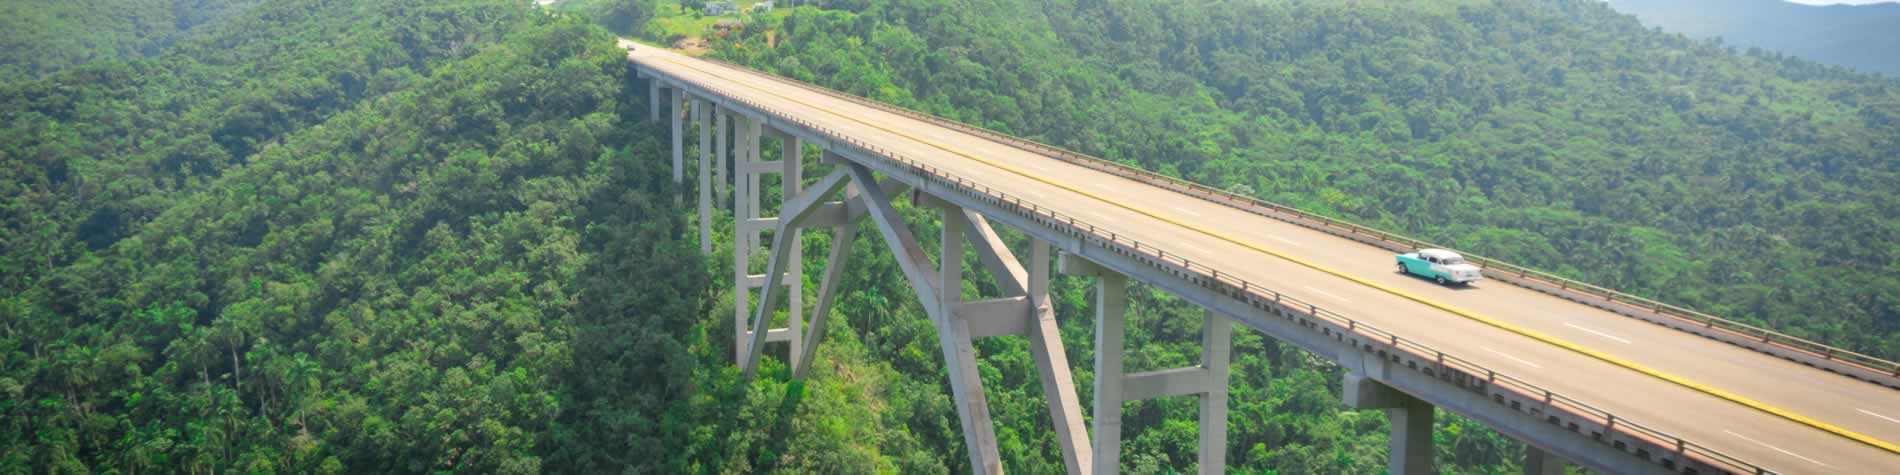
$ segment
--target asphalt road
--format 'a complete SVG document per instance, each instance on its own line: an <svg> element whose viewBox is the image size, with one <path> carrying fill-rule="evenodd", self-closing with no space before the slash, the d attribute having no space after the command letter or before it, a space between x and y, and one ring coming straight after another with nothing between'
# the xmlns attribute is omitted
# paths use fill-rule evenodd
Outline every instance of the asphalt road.
<svg viewBox="0 0 1900 475"><path fill-rule="evenodd" d="M796 116L995 188L1275 290L1615 413L1622 418L1673 434L1782 473L1900 473L1900 455L1481 322L1249 248L1232 239L1302 259L1376 283L1575 344L1890 443L1900 441L1900 392L1498 282L1481 282L1469 288L1449 288L1398 273L1391 252L1028 152L1014 147L799 88L782 80L643 46L629 55L640 66L666 71Z"/></svg>

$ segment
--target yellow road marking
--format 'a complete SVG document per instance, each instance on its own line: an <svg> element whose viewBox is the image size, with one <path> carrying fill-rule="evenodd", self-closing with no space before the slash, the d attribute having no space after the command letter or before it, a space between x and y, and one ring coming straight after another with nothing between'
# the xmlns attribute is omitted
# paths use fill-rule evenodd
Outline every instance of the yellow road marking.
<svg viewBox="0 0 1900 475"><path fill-rule="evenodd" d="M981 158L945 145L908 134L737 80L732 82L792 102L945 151L952 154L1036 181L1063 189L1137 213L1285 260L1501 329L1556 346L1700 392L1714 396L1896 454L1900 454L1899 446L1744 397L1653 369L1637 363L1599 352L1527 329L1479 315L1468 311L1272 250L1199 226L1184 222L1104 196L1033 174L1005 164ZM720 76L700 68L663 56L655 58L712 76Z"/></svg>

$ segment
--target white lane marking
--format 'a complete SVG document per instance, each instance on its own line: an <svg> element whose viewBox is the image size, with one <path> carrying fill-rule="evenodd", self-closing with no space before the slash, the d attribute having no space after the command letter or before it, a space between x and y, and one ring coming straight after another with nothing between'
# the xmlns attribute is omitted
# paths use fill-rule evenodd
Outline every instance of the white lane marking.
<svg viewBox="0 0 1900 475"><path fill-rule="evenodd" d="M1177 242L1173 244L1193 250L1205 255L1209 255L1214 254L1204 248L1184 242Z"/></svg>
<svg viewBox="0 0 1900 475"><path fill-rule="evenodd" d="M1900 423L1900 419L1897 419L1863 409L1856 409L1860 412L1882 419L1895 423Z"/></svg>
<svg viewBox="0 0 1900 475"><path fill-rule="evenodd" d="M1289 244L1296 246L1304 247L1302 243L1285 238L1275 235L1269 235L1270 238Z"/></svg>
<svg viewBox="0 0 1900 475"><path fill-rule="evenodd" d="M1175 206L1174 209L1179 212L1195 217L1204 217L1201 213L1189 210L1184 207Z"/></svg>
<svg viewBox="0 0 1900 475"><path fill-rule="evenodd" d="M1588 328L1565 322L1564 325L1573 328L1591 333L1625 344L1630 344L1631 341L1611 334Z"/></svg>
<svg viewBox="0 0 1900 475"><path fill-rule="evenodd" d="M1304 288L1313 292L1344 302L1350 302L1350 300L1340 296L1321 290L1311 286L1304 286Z"/></svg>
<svg viewBox="0 0 1900 475"><path fill-rule="evenodd" d="M1504 357L1534 368L1541 368L1541 366L1537 364L1490 348L1481 346L1481 348L1496 355Z"/></svg>
<svg viewBox="0 0 1900 475"><path fill-rule="evenodd" d="M1833 466L1769 444L1753 439L1733 431L1725 430L1725 432L1731 435L1742 439L1774 450L1790 456L1798 458L1823 467L1834 468Z"/></svg>

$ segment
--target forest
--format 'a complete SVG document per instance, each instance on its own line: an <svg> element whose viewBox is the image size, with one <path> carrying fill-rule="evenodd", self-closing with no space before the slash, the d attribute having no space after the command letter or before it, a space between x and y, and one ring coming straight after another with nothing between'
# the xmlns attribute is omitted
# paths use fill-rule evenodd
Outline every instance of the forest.
<svg viewBox="0 0 1900 475"><path fill-rule="evenodd" d="M812 378L794 382L776 357L748 384L731 363L731 216L721 217L714 256L700 256L691 210L674 202L663 126L647 122L646 85L628 73L614 34L668 42L702 21L700 1L572 0L549 12L519 1L150 0L134 11L63 10L7 30L0 94L0 472L968 473L932 326L878 242L860 238ZM745 32L709 42L712 56L900 105L1484 253L1892 359L1900 350L1900 83L1835 67L1653 31L1593 0L1434 0L1426 2L995 0L820 0L749 17ZM1386 466L1384 413L1346 409L1338 400L1339 367L1254 333L1235 333L1228 471L1243 473L1379 473ZM1016 473L1063 471L1025 340L996 337L976 345L1006 469ZM1124 472L1194 471L1195 401L1175 397L1124 406ZM1133 286L1127 338L1131 370L1175 366L1196 358L1201 310L1157 289ZM1446 474L1515 471L1523 447L1481 425L1441 413L1434 439ZM1091 313L1088 280L1059 278L1052 289L1060 316ZM1062 319L1070 361L1094 358L1087 319ZM926 241L931 213L899 204ZM804 256L822 260L828 241L811 238ZM1093 375L1077 367L1083 398Z"/></svg>

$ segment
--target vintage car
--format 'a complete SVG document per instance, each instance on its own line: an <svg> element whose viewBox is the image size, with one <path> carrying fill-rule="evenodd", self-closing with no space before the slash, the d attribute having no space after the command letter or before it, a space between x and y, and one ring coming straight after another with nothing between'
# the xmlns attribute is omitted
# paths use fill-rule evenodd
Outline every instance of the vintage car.
<svg viewBox="0 0 1900 475"><path fill-rule="evenodd" d="M1400 272L1432 279L1442 285L1450 283L1467 284L1482 279L1481 269L1466 262L1462 256L1452 251L1440 249L1426 249L1415 252L1398 255L1397 261Z"/></svg>

